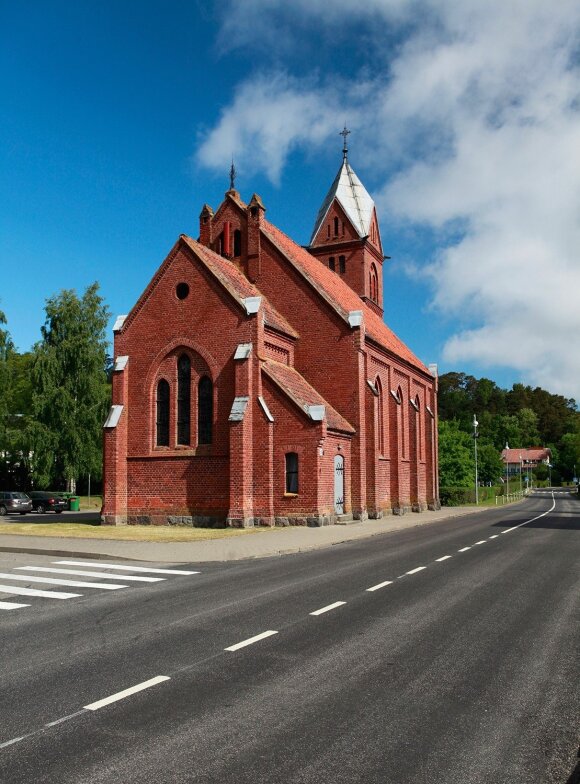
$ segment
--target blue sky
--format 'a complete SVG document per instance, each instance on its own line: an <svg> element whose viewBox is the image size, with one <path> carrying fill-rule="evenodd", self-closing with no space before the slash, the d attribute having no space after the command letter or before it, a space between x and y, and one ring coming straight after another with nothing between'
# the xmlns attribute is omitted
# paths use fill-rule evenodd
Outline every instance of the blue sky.
<svg viewBox="0 0 580 784"><path fill-rule="evenodd" d="M377 202L385 250L393 259L385 265L385 315L387 322L424 362L492 378L505 387L519 380L580 399L580 302L580 102L578 50L580 7L570 0L464 0L332 0L225 0L217 4L196 2L30 0L26 3L0 3L0 66L2 74L2 117L0 125L0 304L19 350L28 349L40 336L45 298L66 287L81 291L96 279L114 317L129 310L181 232L197 237L199 212L205 201L216 208L227 188L229 163L235 157L242 198L260 193L270 219L300 243L307 243L316 213L340 164L343 122L350 126L350 162Z"/></svg>

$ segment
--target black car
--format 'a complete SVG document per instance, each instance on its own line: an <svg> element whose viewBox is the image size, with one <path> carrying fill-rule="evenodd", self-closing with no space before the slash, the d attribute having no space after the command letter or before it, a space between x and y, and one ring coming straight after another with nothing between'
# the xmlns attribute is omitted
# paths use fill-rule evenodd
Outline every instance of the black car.
<svg viewBox="0 0 580 784"><path fill-rule="evenodd" d="M29 491L28 495L30 496L33 510L41 514L48 511L53 511L56 513L62 512L68 508L67 502L62 496L46 491Z"/></svg>
<svg viewBox="0 0 580 784"><path fill-rule="evenodd" d="M0 516L4 516L9 513L18 513L23 515L32 511L32 503L30 498L25 492L11 491L0 491Z"/></svg>

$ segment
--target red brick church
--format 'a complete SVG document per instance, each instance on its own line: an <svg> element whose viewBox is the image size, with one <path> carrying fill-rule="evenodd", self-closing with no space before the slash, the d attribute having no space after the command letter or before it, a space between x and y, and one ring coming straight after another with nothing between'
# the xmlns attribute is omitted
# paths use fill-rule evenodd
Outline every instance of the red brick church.
<svg viewBox="0 0 580 784"><path fill-rule="evenodd" d="M104 493L102 521L109 524L254 525L320 525L438 507L436 377L383 322L383 249L374 203L350 165L345 144L342 164L317 216L309 247L301 247L265 218L266 207L255 193L246 205L233 185L217 210L202 207L198 241L182 234L129 314L118 318L114 328L113 404L104 428Z"/></svg>

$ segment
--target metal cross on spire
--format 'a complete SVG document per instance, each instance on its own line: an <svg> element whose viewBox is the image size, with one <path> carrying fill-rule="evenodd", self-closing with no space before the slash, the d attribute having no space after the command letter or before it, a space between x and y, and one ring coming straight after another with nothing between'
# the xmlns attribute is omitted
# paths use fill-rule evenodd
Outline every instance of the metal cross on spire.
<svg viewBox="0 0 580 784"><path fill-rule="evenodd" d="M346 161L348 153L347 137L351 132L347 128L345 123L343 130L338 134L343 136L343 160Z"/></svg>
<svg viewBox="0 0 580 784"><path fill-rule="evenodd" d="M232 157L232 161L230 171L230 190L235 190L235 185L236 171L233 159Z"/></svg>

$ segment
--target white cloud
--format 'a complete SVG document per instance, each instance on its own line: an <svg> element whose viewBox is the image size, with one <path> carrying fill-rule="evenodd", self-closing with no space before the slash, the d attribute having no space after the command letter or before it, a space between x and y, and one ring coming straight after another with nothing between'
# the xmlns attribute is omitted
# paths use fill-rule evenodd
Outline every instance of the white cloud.
<svg viewBox="0 0 580 784"><path fill-rule="evenodd" d="M336 133L338 118L344 117L335 92L300 83L283 73L272 72L258 75L242 83L236 91L232 104L224 109L216 127L210 131L197 153L199 161L205 166L223 170L233 156L238 169L256 172L263 172L274 182L278 182L283 165L290 151L296 147L308 144L316 145L327 139L330 133Z"/></svg>
<svg viewBox="0 0 580 784"><path fill-rule="evenodd" d="M234 151L246 167L263 170L277 181L289 151L300 144L319 144L333 135L345 116L357 126L357 160L371 161L385 177L385 186L377 196L377 204L386 213L412 225L432 227L448 238L447 226L460 224L465 230L449 245L445 239L425 264L433 287L432 308L455 320L457 329L442 351L448 362L508 366L519 370L524 380L580 399L580 328L580 105L579 59L580 5L574 0L500 0L340 1L298 0L290 4L269 0L231 0L223 30L232 44L254 41L273 50L270 76L252 77L242 83L199 153L203 164L222 167ZM339 77L307 80L292 76L292 46L282 47L284 74L275 71L281 55L276 43L282 19L286 45L296 32L320 36L330 26L344 36L352 23L368 23L368 57L359 51L361 87L340 85ZM398 30L398 46L386 52L380 40Z"/></svg>

